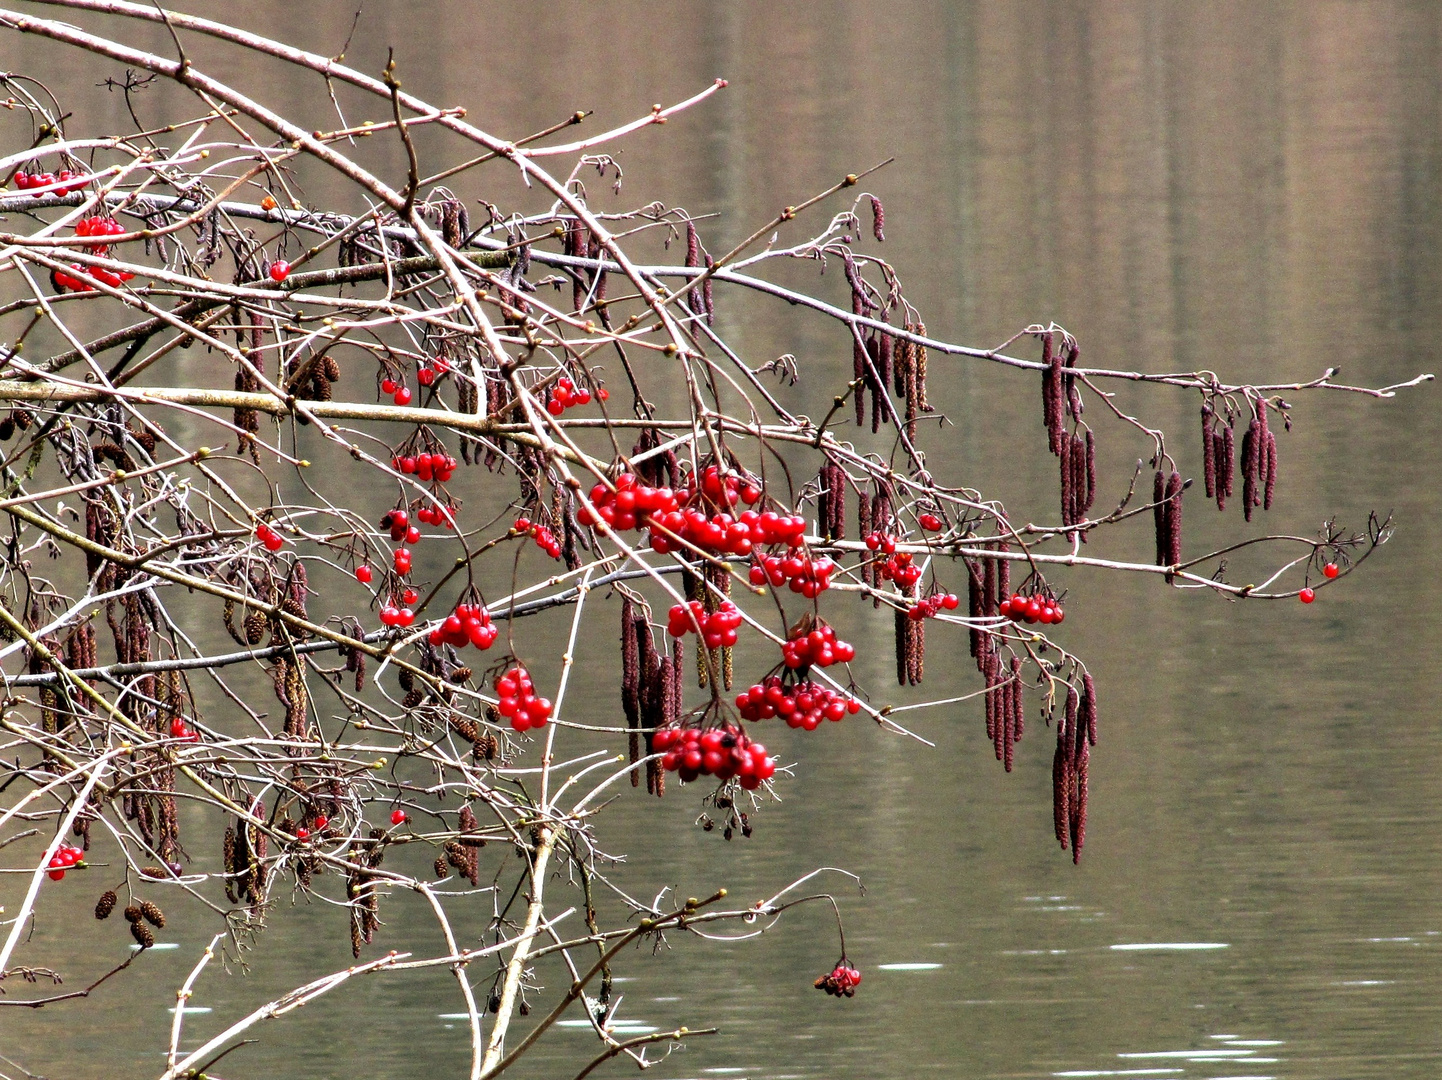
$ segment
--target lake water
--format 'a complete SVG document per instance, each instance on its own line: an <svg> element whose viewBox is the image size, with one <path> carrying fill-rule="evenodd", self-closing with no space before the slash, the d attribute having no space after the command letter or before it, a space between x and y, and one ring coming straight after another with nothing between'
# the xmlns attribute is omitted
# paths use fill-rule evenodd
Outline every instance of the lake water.
<svg viewBox="0 0 1442 1080"><path fill-rule="evenodd" d="M634 891L759 898L819 864L860 874L866 893L833 878L862 988L840 1003L809 987L836 959L835 925L820 905L793 912L765 939L727 946L676 938L666 953L636 952L617 966L624 1031L719 1026L653 1070L657 1079L841 1077L1433 1078L1442 1072L1442 730L1438 723L1438 392L1426 387L1383 403L1343 394L1297 395L1276 508L1251 526L1188 501L1187 551L1266 530L1312 535L1327 516L1361 529L1371 508L1396 513L1397 538L1318 603L1237 604L1097 571L1074 572L1062 641L1093 665L1103 705L1086 854L1078 867L1051 841L1049 744L1039 726L1022 742L1013 775L996 765L975 703L907 714L935 750L854 721L814 735L770 733L769 745L800 768L747 841L698 831L696 794L675 790L660 804L627 793L597 828ZM1152 371L1214 369L1223 379L1304 380L1338 365L1349 380L1381 386L1439 366L1442 7L1399 3L988 3L401 4L367 4L347 59L377 73L394 43L405 86L513 138L593 107L597 132L726 77L731 86L692 112L624 140L620 197L589 175L594 205L609 210L657 199L717 218L702 229L714 251L847 173L895 157L868 185L888 206L886 251L934 335L973 345L997 344L1028 323L1056 319L1079 336L1087 362ZM458 1076L469 1056L453 982L436 974L364 980L272 1026L216 1068L225 1077ZM147 975L100 989L92 1002L0 1012L0 1053L47 1077L157 1073L175 990L213 930L196 912L163 936L181 947L143 958ZM931 398L957 425L923 435L937 473L1003 498L1016 517L1041 516L1054 504L1054 461L1042 451L1034 379L936 358ZM198 1037L300 981L348 962L342 911L280 906L246 976L205 978L189 1028ZM797 309L718 291L719 327L755 364L790 351L804 362L797 402L848 357L839 333ZM331 54L345 41L355 4L186 3ZM107 961L79 890L39 922L30 954L65 967L72 985ZM1117 404L1173 431L1183 464L1196 476L1195 397L1178 391L1121 389ZM326 123L319 86L230 57L216 72ZM857 670L883 701L921 700L888 684L890 621L867 610L837 619L850 640L876 640ZM59 86L100 82L96 62L1 37L0 58L13 69L44 59ZM586 1031L563 1027L516 1075L572 1076L595 1049ZM595 680L597 720L611 718L615 659L609 629L581 647L578 678ZM1094 417L1114 497L1146 448L1121 426ZM382 945L433 951L439 942L409 898L396 898ZM502 165L457 181L461 196L534 207ZM975 690L975 673L933 648L925 695ZM1151 534L1141 521L1101 543L1119 558L1146 557ZM122 114L117 99L97 94L75 122L103 129ZM538 1006L554 1000L561 972L542 966ZM366 151L401 177L394 146ZM818 288L811 266L781 277ZM561 634L563 618L527 632Z"/></svg>

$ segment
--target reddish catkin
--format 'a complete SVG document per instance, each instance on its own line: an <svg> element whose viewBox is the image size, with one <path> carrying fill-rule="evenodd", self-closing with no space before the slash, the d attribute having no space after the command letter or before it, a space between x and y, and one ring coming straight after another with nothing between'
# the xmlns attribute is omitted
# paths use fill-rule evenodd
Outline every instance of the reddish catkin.
<svg viewBox="0 0 1442 1080"><path fill-rule="evenodd" d="M1259 486L1264 486L1268 481L1268 458L1266 452L1266 445L1270 435L1267 406L1263 400L1259 405L1259 409L1257 417L1257 435L1256 448L1258 455L1257 466Z"/></svg>
<svg viewBox="0 0 1442 1080"><path fill-rule="evenodd" d="M1257 502L1258 460L1257 431L1257 421L1253 419L1243 436L1241 450L1241 469L1243 480L1242 502L1245 521L1250 522L1253 509Z"/></svg>
<svg viewBox="0 0 1442 1080"><path fill-rule="evenodd" d="M1083 468L1085 480L1085 498L1083 508L1083 514L1089 512L1094 503L1097 485L1097 481L1095 436L1091 428L1086 429L1084 439L1084 453Z"/></svg>
<svg viewBox="0 0 1442 1080"><path fill-rule="evenodd" d="M927 395L927 351L924 345L916 343L913 361L916 383L916 401L918 410L923 413L932 412ZM917 322L912 327L912 331L919 337L926 337L926 328L923 323Z"/></svg>
<svg viewBox="0 0 1442 1080"><path fill-rule="evenodd" d="M1167 549L1165 566L1178 566L1182 560L1182 503L1183 481L1180 473L1174 470L1168 478L1166 493L1167 499ZM1169 572L1165 578L1170 584L1174 576Z"/></svg>
<svg viewBox="0 0 1442 1080"><path fill-rule="evenodd" d="M884 394L885 388L893 384L895 373L895 340L889 333L881 332L878 336L878 373L880 385ZM887 317L883 314L881 321L885 322Z"/></svg>
<svg viewBox="0 0 1442 1080"><path fill-rule="evenodd" d="M992 671L992 654L988 651L980 658L979 667L984 679L984 713L987 738L997 744L997 754L999 760L1001 755L997 732L996 718L997 714L992 690L993 686Z"/></svg>
<svg viewBox="0 0 1442 1080"><path fill-rule="evenodd" d="M622 664L622 703L628 729L629 759L633 765L639 760L639 738L637 729L640 725L639 672L639 648L636 636L634 606L629 597L623 597L621 613ZM640 783L637 771L633 769L631 776L633 787Z"/></svg>
<svg viewBox="0 0 1442 1080"><path fill-rule="evenodd" d="M1010 580L1011 559L997 559L997 585L999 601L1011 595ZM1009 553L1010 547L1006 541L1000 541L996 546L996 550L1000 553Z"/></svg>
<svg viewBox="0 0 1442 1080"><path fill-rule="evenodd" d="M872 518L872 502L870 494L863 490L858 493L858 535L864 541L874 530ZM869 586L875 586L876 566L874 558L863 558L861 565L861 579L863 584Z"/></svg>
<svg viewBox="0 0 1442 1080"><path fill-rule="evenodd" d="M1015 683L1008 674L1003 674L999 690L1000 696L1001 721L1004 731L1004 770L1009 773L1013 770L1014 760L1014 747L1016 740L1014 697Z"/></svg>
<svg viewBox="0 0 1442 1080"><path fill-rule="evenodd" d="M1054 454L1059 454L1065 434L1067 414L1064 385L1062 352L1054 349L1050 362L1051 379L1048 385L1052 396L1051 414L1052 424L1049 434L1049 449Z"/></svg>
<svg viewBox="0 0 1442 1080"><path fill-rule="evenodd" d="M1065 744L1064 725L1059 724L1057 745L1053 761L1053 802L1055 835L1064 851L1068 846L1070 830L1070 791L1071 787L1070 766L1070 757Z"/></svg>
<svg viewBox="0 0 1442 1080"><path fill-rule="evenodd" d="M868 196L870 202L873 220L873 235L876 241L881 242L885 240L884 234L885 216L884 208L879 198L873 195Z"/></svg>
<svg viewBox="0 0 1442 1080"><path fill-rule="evenodd" d="M1042 389L1043 423L1050 435L1055 429L1054 406L1057 398L1052 389L1052 382L1057 374L1052 367L1053 336L1049 333L1042 334ZM1052 452L1057 452L1053 445Z"/></svg>
<svg viewBox="0 0 1442 1080"><path fill-rule="evenodd" d="M1025 717L1023 688L1021 680L1022 661L1018 656L1012 656L1010 663L1011 675L1013 682L1013 694L1012 698L1014 719L1015 739L1020 740L1025 732Z"/></svg>
<svg viewBox="0 0 1442 1080"><path fill-rule="evenodd" d="M1074 522L1075 495L1073 487L1074 472L1071 459L1073 446L1072 438L1064 433L1059 443L1059 465L1061 516L1062 526L1071 526Z"/></svg>
<svg viewBox="0 0 1442 1080"><path fill-rule="evenodd" d="M1086 831L1088 794L1089 756L1084 753L1076 767L1076 790L1073 796L1073 808L1071 818L1072 853L1074 864L1079 862L1081 851L1086 839Z"/></svg>
<svg viewBox="0 0 1442 1080"><path fill-rule="evenodd" d="M974 560L963 560L968 573L968 616L974 622L983 617L983 573L979 564ZM970 655L975 658L980 658L982 650L983 632L974 625L970 629Z"/></svg>
<svg viewBox="0 0 1442 1080"><path fill-rule="evenodd" d="M983 597L983 616L987 618L995 618L999 612L998 580L997 559L988 558L984 560Z"/></svg>
<svg viewBox="0 0 1442 1080"><path fill-rule="evenodd" d="M701 287L701 295L706 322L708 326L714 325L715 310L713 290L714 277L708 275L704 280ZM714 271L716 261L708 252L705 256L705 266L708 271Z"/></svg>
<svg viewBox="0 0 1442 1080"><path fill-rule="evenodd" d="M1098 721L1096 694L1093 678L1089 672L1084 672L1083 677L1083 694L1081 708L1082 719L1086 726L1088 744L1092 746L1096 745L1097 739Z"/></svg>
<svg viewBox="0 0 1442 1080"><path fill-rule="evenodd" d="M1275 433L1269 430L1266 437L1265 455L1267 467L1263 504L1264 509L1271 510L1277 478L1277 445Z"/></svg>
<svg viewBox="0 0 1442 1080"><path fill-rule="evenodd" d="M895 343L892 382L892 389L897 397L910 401L911 393L909 379L914 370L914 344L908 340L902 340ZM909 332L911 327L907 322L902 328Z"/></svg>
<svg viewBox="0 0 1442 1080"><path fill-rule="evenodd" d="M1221 458L1218 462L1217 485L1217 508L1224 508L1224 499L1231 499L1231 484L1237 471L1237 457L1236 436L1231 429L1231 424L1226 424L1221 430Z"/></svg>
<svg viewBox="0 0 1442 1080"><path fill-rule="evenodd" d="M894 609L894 625L897 679L900 686L908 685L909 668L908 659L909 625L911 621L907 615L905 606Z"/></svg>
<svg viewBox="0 0 1442 1080"><path fill-rule="evenodd" d="M1074 376L1069 370L1076 368L1079 357L1079 345L1073 343L1067 353L1066 366L1068 370L1066 377L1066 390L1067 404L1073 419L1080 424L1084 413L1084 404Z"/></svg>
<svg viewBox="0 0 1442 1080"><path fill-rule="evenodd" d="M1201 410L1202 427L1203 467L1205 490L1207 498L1212 499L1217 497L1216 468L1216 449L1215 445L1213 411L1209 405L1204 405Z"/></svg>
<svg viewBox="0 0 1442 1080"><path fill-rule="evenodd" d="M1153 494L1153 503L1155 542L1155 561L1158 566L1166 565L1166 533L1165 500L1166 477L1159 468L1154 475Z"/></svg>
<svg viewBox="0 0 1442 1080"><path fill-rule="evenodd" d="M870 391L872 412L871 429L874 435L887 420L885 406L885 384L878 377L881 367L881 336L874 335L866 341L868 363L866 378Z"/></svg>
<svg viewBox="0 0 1442 1080"><path fill-rule="evenodd" d="M851 328L853 341L853 391L856 425L864 427L866 420L866 389L869 381L867 375L868 370L866 345L861 335L859 325L853 324ZM858 283L853 282L852 309L853 315L865 315L865 300Z"/></svg>

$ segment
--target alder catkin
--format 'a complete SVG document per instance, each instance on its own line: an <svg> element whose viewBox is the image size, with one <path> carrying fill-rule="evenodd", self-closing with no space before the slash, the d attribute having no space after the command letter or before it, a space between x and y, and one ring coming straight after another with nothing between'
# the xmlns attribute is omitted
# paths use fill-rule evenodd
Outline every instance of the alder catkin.
<svg viewBox="0 0 1442 1080"><path fill-rule="evenodd" d="M1270 511L1272 505L1277 477L1277 447L1275 433L1269 430L1266 436L1265 458L1267 465L1267 473L1264 491L1263 508Z"/></svg>
<svg viewBox="0 0 1442 1080"><path fill-rule="evenodd" d="M1061 514L1061 522L1064 527L1074 524L1075 495L1073 487L1073 475L1072 459L1073 442L1070 436L1064 434L1059 442L1059 463Z"/></svg>
<svg viewBox="0 0 1442 1080"><path fill-rule="evenodd" d="M870 194L869 199L871 207L873 220L873 234L876 241L881 242L885 241L884 232L885 216L883 204L876 196Z"/></svg>
<svg viewBox="0 0 1442 1080"><path fill-rule="evenodd" d="M1166 491L1167 504L1166 521L1167 543L1165 566L1175 566L1180 564L1182 547L1182 501L1183 481L1180 473L1174 470L1169 476ZM1165 575L1168 584L1172 582L1174 574L1169 573Z"/></svg>
<svg viewBox="0 0 1442 1080"><path fill-rule="evenodd" d="M1210 499L1217 496L1215 445L1213 426L1213 412L1210 406L1204 405L1201 410L1202 425L1203 469L1206 496Z"/></svg>
<svg viewBox="0 0 1442 1080"><path fill-rule="evenodd" d="M1226 500L1232 498L1235 466L1234 430L1230 424L1225 424L1219 436L1218 453L1217 503L1219 511L1225 509Z"/></svg>
<svg viewBox="0 0 1442 1080"><path fill-rule="evenodd" d="M1084 672L1083 677L1083 695L1081 708L1082 718L1086 725L1088 745L1096 745L1098 724L1096 694L1093 678L1089 672Z"/></svg>
<svg viewBox="0 0 1442 1080"><path fill-rule="evenodd" d="M1166 565L1167 541L1165 500L1166 478L1160 467L1154 474L1153 495L1153 505L1155 540L1155 561L1158 566Z"/></svg>
<svg viewBox="0 0 1442 1080"><path fill-rule="evenodd" d="M1013 704L1015 737L1018 741L1023 737L1025 730L1025 717L1023 688L1021 680L1022 661L1019 657L1013 656L1010 663L1011 675L1013 682Z"/></svg>

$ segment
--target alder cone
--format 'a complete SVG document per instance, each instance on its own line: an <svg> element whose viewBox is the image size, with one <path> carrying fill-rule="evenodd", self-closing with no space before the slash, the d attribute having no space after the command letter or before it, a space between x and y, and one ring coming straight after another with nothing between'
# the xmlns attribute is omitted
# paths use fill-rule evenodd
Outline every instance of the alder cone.
<svg viewBox="0 0 1442 1080"><path fill-rule="evenodd" d="M139 906L142 916L150 923L157 928L164 928L166 922L164 912L154 903L147 900L141 902Z"/></svg>
<svg viewBox="0 0 1442 1080"><path fill-rule="evenodd" d="M140 921L133 921L130 925L132 935L143 951L154 946L155 942L154 936L150 928Z"/></svg>
<svg viewBox="0 0 1442 1080"><path fill-rule="evenodd" d="M108 890L102 893L97 902L94 913L97 920L106 920L117 906L118 898L114 890Z"/></svg>

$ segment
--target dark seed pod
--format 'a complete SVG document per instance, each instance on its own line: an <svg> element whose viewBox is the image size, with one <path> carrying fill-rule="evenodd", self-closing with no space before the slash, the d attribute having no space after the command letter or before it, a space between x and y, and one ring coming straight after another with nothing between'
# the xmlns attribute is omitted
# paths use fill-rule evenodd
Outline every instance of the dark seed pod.
<svg viewBox="0 0 1442 1080"><path fill-rule="evenodd" d="M868 383L868 370L866 346L861 336L859 326L852 324L853 350L853 394L856 423L858 427L865 425L866 398L865 393ZM853 314L865 315L864 298L858 287L853 286Z"/></svg>
<svg viewBox="0 0 1442 1080"><path fill-rule="evenodd" d="M148 926L138 921L131 921L130 928L133 937L143 950L153 947L155 943L154 935Z"/></svg>
<svg viewBox="0 0 1442 1080"><path fill-rule="evenodd" d="M1204 405L1201 410L1202 424L1203 467L1206 496L1210 499L1216 497L1217 493L1213 411L1210 406Z"/></svg>
<svg viewBox="0 0 1442 1080"><path fill-rule="evenodd" d="M138 905L133 904L126 907L123 912L123 916L128 922L135 923L140 921L143 917L142 911Z"/></svg>
<svg viewBox="0 0 1442 1080"><path fill-rule="evenodd" d="M15 422L12 417L7 415L2 419L0 419L0 440L7 441L14 436L16 428Z"/></svg>
<svg viewBox="0 0 1442 1080"><path fill-rule="evenodd" d="M924 345L916 343L913 361L915 375L916 397L916 407L920 412L927 413L932 411L927 394L927 351ZM918 337L926 337L926 328L923 323L918 322L911 328Z"/></svg>
<svg viewBox="0 0 1442 1080"><path fill-rule="evenodd" d="M22 432L28 431L32 422L32 417L30 413L23 409L14 409L11 414L11 419L17 428Z"/></svg>
<svg viewBox="0 0 1442 1080"><path fill-rule="evenodd" d="M112 890L102 893L96 904L94 913L97 920L104 920L108 918L115 908L118 902L117 894Z"/></svg>
<svg viewBox="0 0 1442 1080"><path fill-rule="evenodd" d="M1097 485L1097 477L1094 432L1088 427L1085 433L1084 453L1085 498L1082 510L1084 515L1090 510L1094 502Z"/></svg>
<svg viewBox="0 0 1442 1080"><path fill-rule="evenodd" d="M158 880L165 879L171 876L168 871L163 868L156 866L144 866L140 868L140 872L143 877Z"/></svg>
<svg viewBox="0 0 1442 1080"><path fill-rule="evenodd" d="M1182 535L1182 501L1183 481L1179 472L1173 471L1169 476L1166 489L1167 508L1166 513L1166 557L1163 565L1170 566L1179 565L1181 561ZM1174 576L1168 572L1166 579L1168 583L1172 582Z"/></svg>
<svg viewBox="0 0 1442 1080"><path fill-rule="evenodd" d="M1166 492L1166 476L1159 468L1154 474L1153 495L1153 503L1155 542L1155 561L1158 566L1166 565L1167 537L1165 500Z"/></svg>
<svg viewBox="0 0 1442 1080"><path fill-rule="evenodd" d="M149 923L157 928L164 928L166 921L163 911L153 902L147 900L140 903L141 914Z"/></svg>

